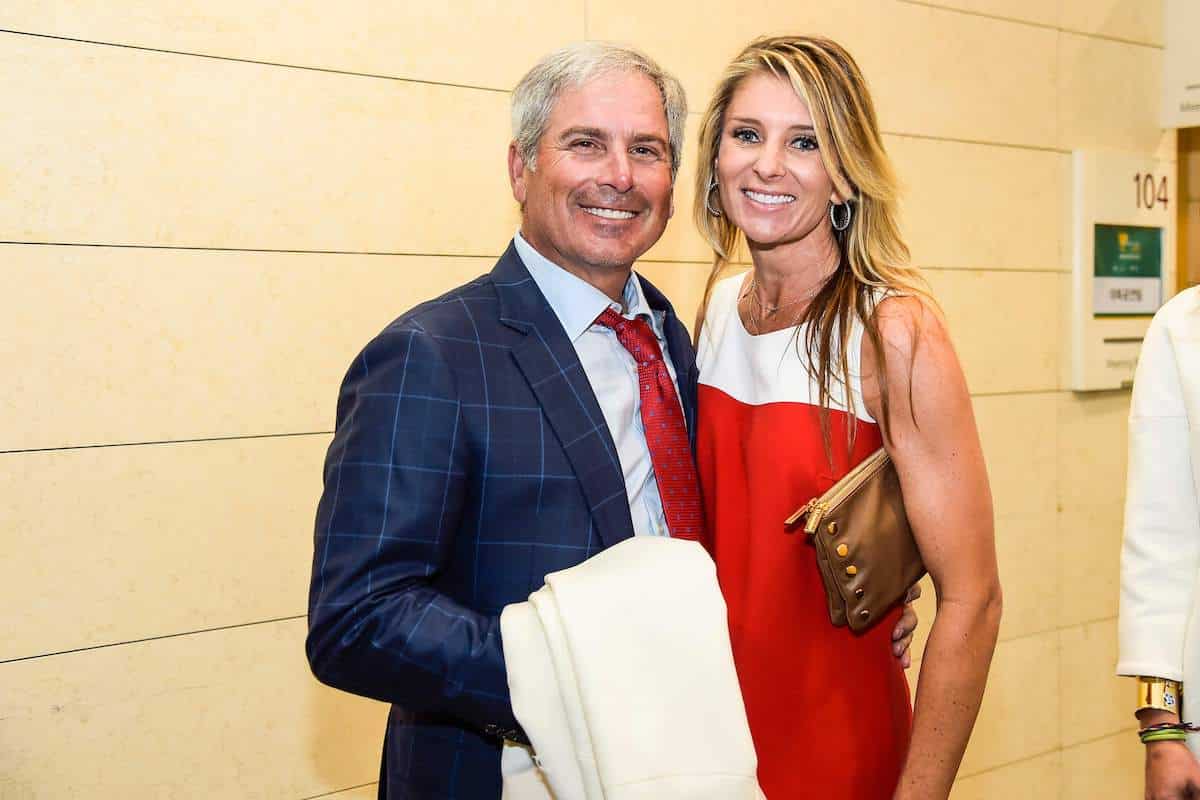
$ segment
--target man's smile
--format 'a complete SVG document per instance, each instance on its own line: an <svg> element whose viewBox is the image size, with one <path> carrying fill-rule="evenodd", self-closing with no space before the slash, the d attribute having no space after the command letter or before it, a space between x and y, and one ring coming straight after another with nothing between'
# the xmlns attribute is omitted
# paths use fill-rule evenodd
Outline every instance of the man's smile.
<svg viewBox="0 0 1200 800"><path fill-rule="evenodd" d="M595 216L612 220L625 220L634 218L636 213L632 211L605 207L580 205L580 207L586 212Z"/></svg>

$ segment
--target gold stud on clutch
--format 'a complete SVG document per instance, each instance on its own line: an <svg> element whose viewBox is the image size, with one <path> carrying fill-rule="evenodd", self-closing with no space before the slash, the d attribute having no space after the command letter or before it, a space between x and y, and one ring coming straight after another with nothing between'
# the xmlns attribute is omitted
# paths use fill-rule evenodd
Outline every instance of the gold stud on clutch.
<svg viewBox="0 0 1200 800"><path fill-rule="evenodd" d="M838 526L837 522L830 522L827 527L828 532L831 536L837 534L838 530Z"/></svg>
<svg viewBox="0 0 1200 800"><path fill-rule="evenodd" d="M846 567L846 573L851 576L857 575L858 570L855 565L850 565Z"/></svg>
<svg viewBox="0 0 1200 800"><path fill-rule="evenodd" d="M848 547L845 543L837 545L836 551L839 556L844 557L848 555Z"/></svg>

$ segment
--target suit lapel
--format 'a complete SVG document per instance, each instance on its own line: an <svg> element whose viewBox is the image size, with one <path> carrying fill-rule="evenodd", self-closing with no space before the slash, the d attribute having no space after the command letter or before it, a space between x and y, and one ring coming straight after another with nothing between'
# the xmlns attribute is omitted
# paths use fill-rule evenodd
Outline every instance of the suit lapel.
<svg viewBox="0 0 1200 800"><path fill-rule="evenodd" d="M566 455L581 486L599 537L606 548L634 534L624 479L614 444L591 386L574 349L561 325L511 244L491 273L498 294L501 322L525 334L525 339L512 349L512 356L529 385Z"/></svg>

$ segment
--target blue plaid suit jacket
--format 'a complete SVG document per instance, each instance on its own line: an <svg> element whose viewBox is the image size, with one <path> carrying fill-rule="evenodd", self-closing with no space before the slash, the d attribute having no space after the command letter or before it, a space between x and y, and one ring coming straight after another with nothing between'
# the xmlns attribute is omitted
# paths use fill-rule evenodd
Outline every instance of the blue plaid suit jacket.
<svg viewBox="0 0 1200 800"><path fill-rule="evenodd" d="M330 686L392 703L385 739L379 796L394 800L498 800L500 740L519 729L509 702L499 625L500 610L542 587L545 574L570 567L634 534L626 491L614 444L585 373L559 321L510 244L492 272L402 315L368 345L347 372L338 401L336 432L325 461L324 490L317 512L306 652L315 675ZM687 332L660 291L642 281L649 305L665 312L665 331L690 432L694 430L696 366Z"/></svg>

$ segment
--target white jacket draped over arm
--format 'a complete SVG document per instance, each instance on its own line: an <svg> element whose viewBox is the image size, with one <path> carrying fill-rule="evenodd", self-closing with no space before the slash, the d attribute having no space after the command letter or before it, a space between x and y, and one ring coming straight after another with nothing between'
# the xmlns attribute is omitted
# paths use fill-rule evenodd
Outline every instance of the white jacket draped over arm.
<svg viewBox="0 0 1200 800"><path fill-rule="evenodd" d="M755 800L762 797L756 778L756 760L730 647L726 607L718 588L712 560L698 543L641 535L621 542L575 567L546 576L546 585L526 602L506 606L500 620L513 709L538 755L535 763L524 748L507 745L502 758L505 800Z"/></svg>

